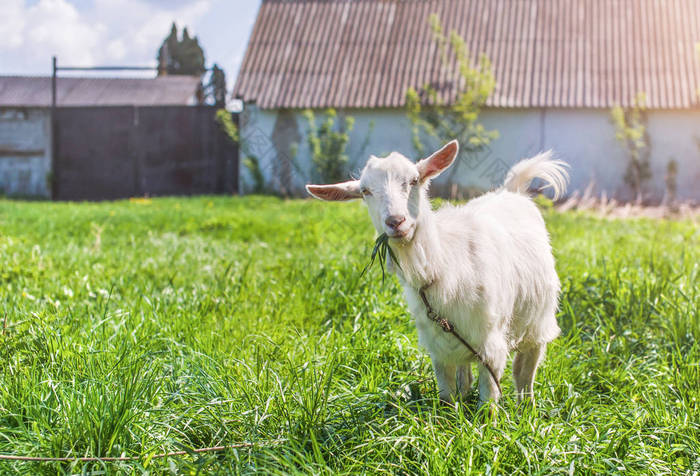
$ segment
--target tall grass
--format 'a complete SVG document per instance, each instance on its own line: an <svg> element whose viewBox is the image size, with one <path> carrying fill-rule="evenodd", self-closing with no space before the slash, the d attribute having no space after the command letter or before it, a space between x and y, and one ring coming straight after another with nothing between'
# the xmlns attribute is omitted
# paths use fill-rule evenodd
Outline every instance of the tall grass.
<svg viewBox="0 0 700 476"><path fill-rule="evenodd" d="M221 453L119 463L50 463L0 462L0 474L112 473L205 473L538 474L680 474L700 471L700 366L698 298L700 231L691 222L609 221L578 214L547 214L563 288L559 320L564 334L551 345L536 382L537 408L517 408L508 370L501 409L492 423L475 414L474 397L453 409L440 406L428 356L418 347L415 331L393 277L381 284L379 268L361 277L373 244L373 230L361 205L256 198L200 198L73 204L0 201L0 321L7 316L0 340L0 453L51 456L101 456L140 455L244 441L261 442L264 446ZM264 442L279 439L280 445L265 447Z"/></svg>

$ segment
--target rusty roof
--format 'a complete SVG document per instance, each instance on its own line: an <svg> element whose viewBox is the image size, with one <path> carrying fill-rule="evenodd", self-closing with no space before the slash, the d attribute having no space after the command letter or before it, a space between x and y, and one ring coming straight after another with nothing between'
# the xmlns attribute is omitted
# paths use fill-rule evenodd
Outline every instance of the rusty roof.
<svg viewBox="0 0 700 476"><path fill-rule="evenodd" d="M199 81L199 77L183 76L165 76L156 78L91 78L61 77L57 78L57 102L59 106L93 106L126 105L142 106L157 105L183 105L194 104ZM51 77L0 76L0 106L47 107L51 105Z"/></svg>
<svg viewBox="0 0 700 476"><path fill-rule="evenodd" d="M630 106L638 92L645 92L647 107L669 109L695 107L698 103L697 90L700 85L700 64L695 44L700 41L700 0L263 0L234 89L234 96L266 108L347 107L366 108L404 106L406 89L430 83L443 85L446 98L455 95L455 65L442 66L428 21L430 14L437 13L447 32L455 30L463 37L474 58L483 53L490 57L497 85L487 105L497 107L570 107L607 108L617 105Z"/></svg>

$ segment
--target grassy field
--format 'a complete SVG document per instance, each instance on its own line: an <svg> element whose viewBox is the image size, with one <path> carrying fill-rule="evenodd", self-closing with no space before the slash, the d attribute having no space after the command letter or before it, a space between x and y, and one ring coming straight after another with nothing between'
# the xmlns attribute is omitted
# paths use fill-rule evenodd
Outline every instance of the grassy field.
<svg viewBox="0 0 700 476"><path fill-rule="evenodd" d="M546 214L563 286L559 321L564 334L551 345L536 382L537 409L517 408L509 368L503 382L506 395L493 421L475 413L475 398L454 409L440 406L428 356L417 345L416 333L393 277L382 285L378 270L361 278L374 236L366 212L359 203L332 204L253 197L243 199L202 197L77 204L0 201L0 320L6 320L0 339L0 453L41 456L144 455L142 461L118 463L33 463L0 461L0 473L182 473L349 474L697 474L700 468L700 320L699 316L700 230L689 222L609 221L576 214ZM241 442L260 442L260 446L209 454L148 460L153 453Z"/></svg>

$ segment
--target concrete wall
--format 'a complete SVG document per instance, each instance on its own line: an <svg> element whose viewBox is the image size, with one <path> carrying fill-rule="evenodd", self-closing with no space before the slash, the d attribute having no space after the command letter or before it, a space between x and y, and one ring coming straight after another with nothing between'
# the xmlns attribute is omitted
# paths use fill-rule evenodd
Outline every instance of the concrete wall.
<svg viewBox="0 0 700 476"><path fill-rule="evenodd" d="M677 183L679 197L693 198L696 202L700 202L700 111L656 111L649 115L649 129L651 137L652 153L652 171L654 179L654 191L658 196L664 188L663 179L668 161L672 158L678 162L678 170Z"/></svg>
<svg viewBox="0 0 700 476"><path fill-rule="evenodd" d="M485 128L499 130L499 138L478 154L462 156L453 181L467 188L488 189L500 184L509 167L521 158L528 157L542 150L553 149L557 156L571 164L571 183L569 191L584 189L593 181L597 190L622 199L633 198L623 180L627 159L624 150L617 141L609 110L575 109L490 109L482 112L480 119ZM287 169L280 164L291 163L292 175L290 192L303 193L303 183L319 180L312 168L305 139L307 124L299 111L286 111L282 116L273 110L262 110L248 104L241 118L242 156L255 155L259 159L268 187L279 191ZM650 111L648 125L651 141L651 163L653 176L646 195L653 200L660 200L663 194L666 165L672 157L678 162L678 197L700 201L700 151L694 136L700 137L700 111ZM411 142L411 127L403 110L347 110L347 114L355 117L355 126L351 134L349 153L352 171L357 174L370 154L381 156L395 150L409 157L416 155ZM298 154L285 153L285 147L299 141ZM244 187L250 176L243 165L241 175ZM444 184L446 177L440 176L437 186ZM374 126L365 145L372 121Z"/></svg>
<svg viewBox="0 0 700 476"><path fill-rule="evenodd" d="M48 109L8 108L0 108L0 193L8 196L27 197L50 197L49 181L51 169L51 150L50 115Z"/></svg>

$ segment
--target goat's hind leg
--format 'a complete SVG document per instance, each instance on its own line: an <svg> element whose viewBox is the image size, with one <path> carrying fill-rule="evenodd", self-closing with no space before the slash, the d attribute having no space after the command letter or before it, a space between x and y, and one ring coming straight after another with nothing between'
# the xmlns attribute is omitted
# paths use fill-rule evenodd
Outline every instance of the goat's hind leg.
<svg viewBox="0 0 700 476"><path fill-rule="evenodd" d="M534 397L533 388L536 371L545 353L546 344L533 344L524 348L518 349L513 361L513 374L519 403L524 399L534 401Z"/></svg>

